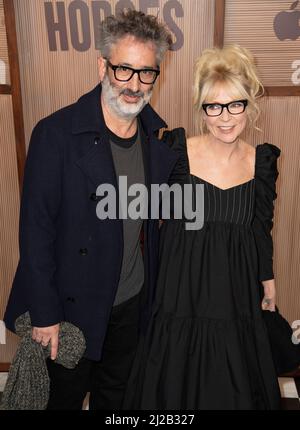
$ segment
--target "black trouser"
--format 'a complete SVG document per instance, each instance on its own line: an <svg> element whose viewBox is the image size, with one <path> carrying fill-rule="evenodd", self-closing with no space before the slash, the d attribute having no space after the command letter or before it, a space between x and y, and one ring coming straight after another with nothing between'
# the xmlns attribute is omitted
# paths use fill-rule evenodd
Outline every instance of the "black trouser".
<svg viewBox="0 0 300 430"><path fill-rule="evenodd" d="M102 360L98 362L82 358L74 370L70 370L48 359L47 362L50 379L50 396L48 404L48 409L53 410L81 410L86 393L90 391L89 410L116 410L121 409L125 390L127 382L136 350L138 339L139 312L140 294L113 308L103 348Z"/></svg>

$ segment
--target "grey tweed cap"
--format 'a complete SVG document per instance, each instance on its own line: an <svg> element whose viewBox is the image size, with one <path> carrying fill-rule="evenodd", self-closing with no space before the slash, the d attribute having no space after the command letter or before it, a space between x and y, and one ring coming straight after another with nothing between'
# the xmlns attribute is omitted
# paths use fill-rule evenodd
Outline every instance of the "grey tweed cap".
<svg viewBox="0 0 300 430"><path fill-rule="evenodd" d="M46 360L50 355L50 345L44 347L32 339L32 328L29 314L28 312L18 317L15 324L16 332L21 338L18 348L10 368L6 385L4 389L0 406L0 410L42 410L46 409L49 397L49 392L50 382L47 369ZM69 369L74 369L85 352L86 346L84 336L80 329L68 322L61 322L59 334L59 344L57 357L55 362Z"/></svg>

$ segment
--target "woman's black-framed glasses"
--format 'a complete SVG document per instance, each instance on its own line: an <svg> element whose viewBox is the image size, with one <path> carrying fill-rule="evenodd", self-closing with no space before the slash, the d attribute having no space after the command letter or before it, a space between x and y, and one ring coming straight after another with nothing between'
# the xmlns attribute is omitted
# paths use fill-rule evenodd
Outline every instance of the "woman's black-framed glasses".
<svg viewBox="0 0 300 430"><path fill-rule="evenodd" d="M214 103L207 103L202 105L203 108L205 112L208 116L220 116L222 113L224 108L227 108L228 112L233 115L237 115L243 113L245 110L248 104L248 100L237 100L226 104Z"/></svg>
<svg viewBox="0 0 300 430"><path fill-rule="evenodd" d="M154 84L156 80L160 73L160 69L153 69L149 68L143 69L135 69L128 66L118 65L113 65L107 58L106 60L108 66L113 70L115 79L122 82L127 82L132 78L135 73L137 73L139 78L140 82L144 84Z"/></svg>

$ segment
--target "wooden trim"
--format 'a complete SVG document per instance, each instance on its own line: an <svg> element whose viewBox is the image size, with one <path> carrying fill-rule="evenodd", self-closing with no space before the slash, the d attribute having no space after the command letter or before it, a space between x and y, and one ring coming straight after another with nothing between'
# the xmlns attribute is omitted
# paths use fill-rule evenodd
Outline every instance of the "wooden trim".
<svg viewBox="0 0 300 430"><path fill-rule="evenodd" d="M265 90L266 96L300 96L300 86L281 86L283 87L277 86L279 87L265 87Z"/></svg>
<svg viewBox="0 0 300 430"><path fill-rule="evenodd" d="M19 188L21 192L26 154L25 139L23 114L20 76L19 67L18 53L14 6L13 0L3 0L7 40L9 61L11 80L11 90L13 110L16 145L16 149L18 170Z"/></svg>
<svg viewBox="0 0 300 430"><path fill-rule="evenodd" d="M0 85L0 95L10 95L11 93L11 86L9 85Z"/></svg>
<svg viewBox="0 0 300 430"><path fill-rule="evenodd" d="M10 367L10 363L0 363L0 372L8 372Z"/></svg>
<svg viewBox="0 0 300 430"><path fill-rule="evenodd" d="M215 13L214 34L214 46L222 48L223 47L224 39L225 17L225 0L215 0Z"/></svg>

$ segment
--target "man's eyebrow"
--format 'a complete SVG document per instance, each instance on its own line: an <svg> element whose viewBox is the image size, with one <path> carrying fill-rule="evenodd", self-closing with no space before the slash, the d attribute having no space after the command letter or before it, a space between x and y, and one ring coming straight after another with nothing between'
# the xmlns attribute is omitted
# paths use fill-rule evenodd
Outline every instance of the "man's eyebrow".
<svg viewBox="0 0 300 430"><path fill-rule="evenodd" d="M156 66L143 66L138 69L139 70L156 70ZM123 66L124 67L129 67L135 69L132 64L126 63L121 63L117 64L121 67Z"/></svg>

